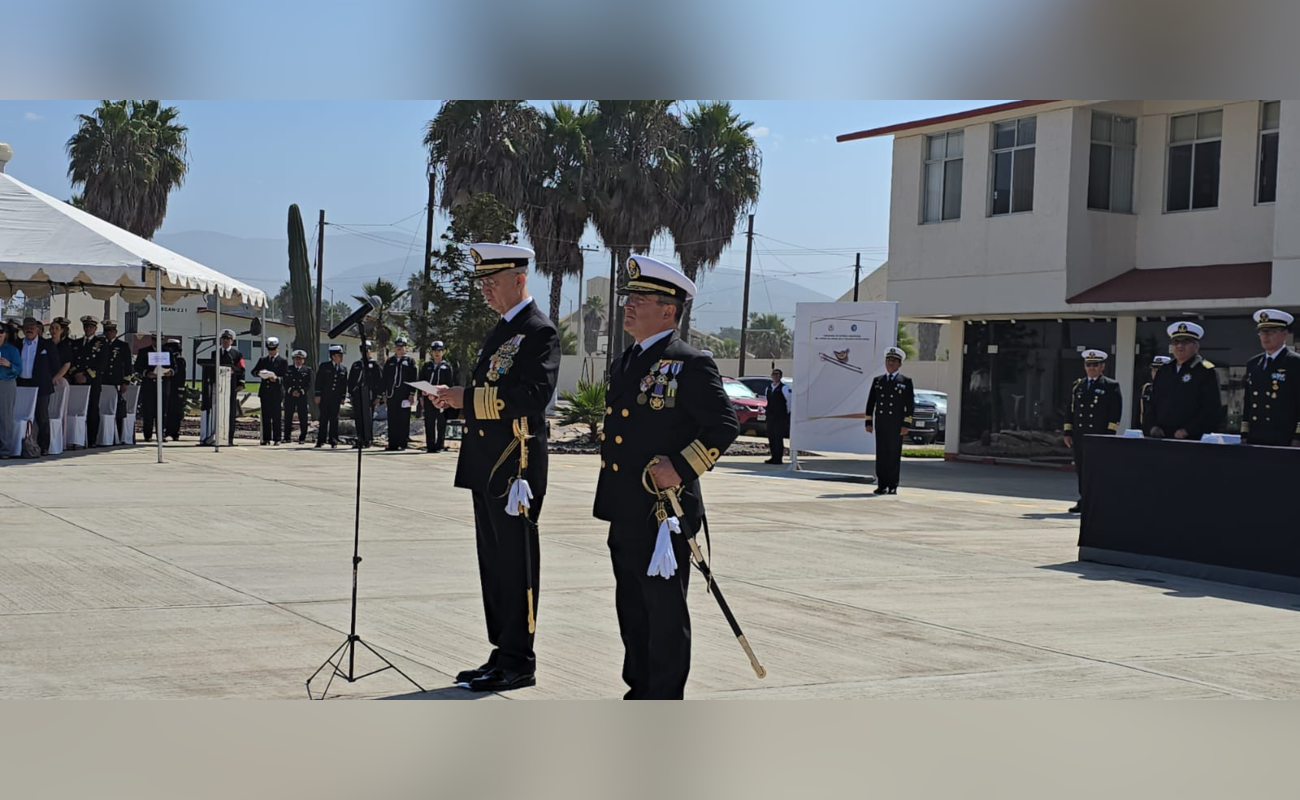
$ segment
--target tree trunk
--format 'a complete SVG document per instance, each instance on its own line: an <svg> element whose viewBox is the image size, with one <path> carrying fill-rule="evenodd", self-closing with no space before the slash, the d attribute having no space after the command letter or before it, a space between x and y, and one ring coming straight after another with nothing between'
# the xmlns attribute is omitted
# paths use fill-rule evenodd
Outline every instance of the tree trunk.
<svg viewBox="0 0 1300 800"><path fill-rule="evenodd" d="M560 321L563 275L561 272L557 272L551 276L550 289L550 317L552 321L558 328Z"/></svg>
<svg viewBox="0 0 1300 800"><path fill-rule="evenodd" d="M307 364L315 370L319 364L319 332L315 318L313 291L303 223L299 207L295 204L289 207L288 230L288 248L291 298L293 303L295 335L292 348L304 350L308 355ZM318 419L318 406L314 403L307 403L309 419Z"/></svg>
<svg viewBox="0 0 1300 800"><path fill-rule="evenodd" d="M681 320L679 326L679 336L689 344L690 342L690 328L693 305L693 298L684 303ZM687 278L694 282L699 272L699 263L683 263L683 271Z"/></svg>

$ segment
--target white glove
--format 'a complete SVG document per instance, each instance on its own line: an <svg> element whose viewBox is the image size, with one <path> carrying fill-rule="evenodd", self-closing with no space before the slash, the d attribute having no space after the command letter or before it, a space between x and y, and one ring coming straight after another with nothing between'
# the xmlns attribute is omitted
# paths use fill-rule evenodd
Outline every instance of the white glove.
<svg viewBox="0 0 1300 800"><path fill-rule="evenodd" d="M516 516L526 514L530 507L530 502L533 496L527 479L519 478L512 483L508 496L506 509L507 515Z"/></svg>
<svg viewBox="0 0 1300 800"><path fill-rule="evenodd" d="M678 565L672 545L671 534L675 533L680 534L681 528L678 517L668 517L659 524L655 548L646 576L652 577L659 576L667 579L672 577L676 572Z"/></svg>
<svg viewBox="0 0 1300 800"><path fill-rule="evenodd" d="M401 408L411 408L412 404L409 400L403 400L400 405Z"/></svg>

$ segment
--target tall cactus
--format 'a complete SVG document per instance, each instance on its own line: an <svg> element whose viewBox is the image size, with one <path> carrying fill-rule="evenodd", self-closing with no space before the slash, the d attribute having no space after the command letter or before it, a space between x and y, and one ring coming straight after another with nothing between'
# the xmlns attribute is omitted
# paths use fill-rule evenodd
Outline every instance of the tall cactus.
<svg viewBox="0 0 1300 800"><path fill-rule="evenodd" d="M302 349L308 353L307 364L315 369L319 355L319 331L314 316L314 299L311 281L309 258L302 217L298 206L294 203L289 207L288 226L288 248L290 281L295 328L294 349ZM317 409L314 404L308 403L310 417L315 418Z"/></svg>

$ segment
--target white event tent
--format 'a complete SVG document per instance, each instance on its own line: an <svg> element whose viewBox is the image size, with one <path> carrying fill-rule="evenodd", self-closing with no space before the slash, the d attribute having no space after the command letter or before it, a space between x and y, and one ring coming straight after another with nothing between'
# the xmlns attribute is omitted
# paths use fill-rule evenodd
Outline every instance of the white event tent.
<svg viewBox="0 0 1300 800"><path fill-rule="evenodd" d="M29 297L43 297L54 291L82 291L101 301L118 294L131 303L153 294L157 308L188 294L217 295L217 324L219 329L221 302L266 307L266 293L144 239L33 188L4 173L0 161L0 298L11 297L20 291ZM159 348L163 344L160 312L156 322ZM158 463L162 463L162 434L158 432ZM162 407L162 382L157 381L158 407Z"/></svg>

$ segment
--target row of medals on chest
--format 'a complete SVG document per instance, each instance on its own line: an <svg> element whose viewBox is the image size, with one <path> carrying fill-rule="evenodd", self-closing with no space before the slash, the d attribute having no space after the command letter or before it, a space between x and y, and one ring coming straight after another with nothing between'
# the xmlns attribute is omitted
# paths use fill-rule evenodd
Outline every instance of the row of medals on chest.
<svg viewBox="0 0 1300 800"><path fill-rule="evenodd" d="M649 404L654 411L674 407L678 384L677 375L682 366L681 362L659 362L641 381L639 387L640 391L636 402L640 405Z"/></svg>

